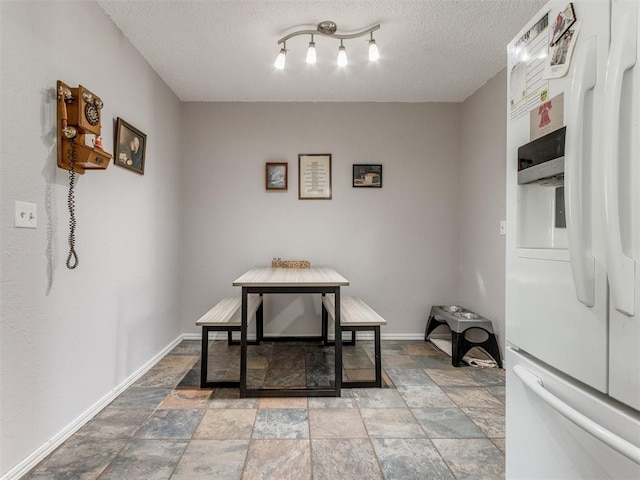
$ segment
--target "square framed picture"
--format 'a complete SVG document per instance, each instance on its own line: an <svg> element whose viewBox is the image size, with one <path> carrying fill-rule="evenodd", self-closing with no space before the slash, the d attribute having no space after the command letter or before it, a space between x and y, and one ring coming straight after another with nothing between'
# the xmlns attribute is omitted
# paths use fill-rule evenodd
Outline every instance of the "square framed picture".
<svg viewBox="0 0 640 480"><path fill-rule="evenodd" d="M118 117L116 122L114 156L115 164L133 171L144 176L146 146L147 136L129 123Z"/></svg>
<svg viewBox="0 0 640 480"><path fill-rule="evenodd" d="M378 188L382 187L382 164L353 164L353 187Z"/></svg>
<svg viewBox="0 0 640 480"><path fill-rule="evenodd" d="M278 162L266 162L265 181L265 186L266 190L282 190L286 191L288 188L288 163Z"/></svg>
<svg viewBox="0 0 640 480"><path fill-rule="evenodd" d="M332 154L298 154L299 164L298 172L299 180L298 184L299 194L299 199L324 199L329 200L332 198L331 181L332 172L331 167Z"/></svg>

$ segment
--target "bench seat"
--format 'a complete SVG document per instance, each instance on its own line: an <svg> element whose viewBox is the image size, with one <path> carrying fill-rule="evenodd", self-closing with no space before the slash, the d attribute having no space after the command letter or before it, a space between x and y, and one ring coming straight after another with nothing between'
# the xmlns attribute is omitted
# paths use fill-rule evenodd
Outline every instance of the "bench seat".
<svg viewBox="0 0 640 480"><path fill-rule="evenodd" d="M340 298L340 324L343 331L349 331L353 332L352 343L355 344L355 331L374 331L375 359L375 380L343 381L342 386L346 388L363 387L382 387L381 345L380 332L380 327L387 324L385 320L367 304L358 297L348 297L348 296ZM335 297L332 295L325 295L322 300L323 318L323 325L326 325L327 316L335 322ZM323 327L325 334L329 328Z"/></svg>
<svg viewBox="0 0 640 480"><path fill-rule="evenodd" d="M199 319L196 321L196 325L202 327L201 368L201 377L200 388L206 388L225 387L234 388L239 387L239 381L208 381L207 377L208 363L209 332L222 331L226 331L228 335L228 343L233 345L232 336L232 332L241 330L242 301L242 297L226 297L219 302ZM255 317L260 326L262 322L262 295L249 295L247 299L247 315L248 325ZM255 343L259 343L259 337Z"/></svg>

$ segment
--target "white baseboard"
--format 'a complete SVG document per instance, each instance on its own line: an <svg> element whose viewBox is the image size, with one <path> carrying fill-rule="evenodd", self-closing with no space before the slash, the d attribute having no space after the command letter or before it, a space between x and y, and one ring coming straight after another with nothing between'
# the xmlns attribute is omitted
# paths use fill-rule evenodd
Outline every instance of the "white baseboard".
<svg viewBox="0 0 640 480"><path fill-rule="evenodd" d="M183 340L184 335L180 335L146 363L131 375L54 436L45 443L39 447L3 475L0 480L17 480L27 473L69 438L103 409L154 366L160 360L165 356Z"/></svg>
<svg viewBox="0 0 640 480"><path fill-rule="evenodd" d="M381 334L381 340L392 340L407 341L424 340L424 331L419 333L413 333L407 334L395 333Z"/></svg>
<svg viewBox="0 0 640 480"><path fill-rule="evenodd" d="M202 337L201 333L187 333L183 334L183 339L186 340L196 340L200 341Z"/></svg>

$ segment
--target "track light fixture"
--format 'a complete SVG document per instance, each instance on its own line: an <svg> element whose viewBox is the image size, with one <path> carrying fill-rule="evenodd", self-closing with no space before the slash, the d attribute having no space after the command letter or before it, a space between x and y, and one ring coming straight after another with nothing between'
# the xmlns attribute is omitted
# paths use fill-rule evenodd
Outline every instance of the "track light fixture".
<svg viewBox="0 0 640 480"><path fill-rule="evenodd" d="M347 65L348 61L347 57L346 50L343 44L343 40L341 40L339 50L338 49L337 64L338 66L343 67Z"/></svg>
<svg viewBox="0 0 640 480"><path fill-rule="evenodd" d="M307 50L306 62L310 64L315 64L317 60L315 43L313 40L313 33L311 36L311 42L310 40L308 51Z"/></svg>
<svg viewBox="0 0 640 480"><path fill-rule="evenodd" d="M285 67L287 49L286 46L286 41L293 37L301 35L310 35L310 40L306 58L306 62L310 64L315 64L317 59L316 50L316 45L314 41L314 35L321 35L326 36L340 40L340 45L338 50L337 65L344 68L348 63L346 49L343 43L344 40L361 37L370 34L369 47L369 60L374 61L378 60L380 56L376 42L373 36L373 32L380 29L380 23L369 28L359 32L348 34L340 34L336 33L337 27L335 23L331 21L325 21L318 24L316 30L303 30L291 33L276 42L282 46L274 64L276 68L281 69Z"/></svg>
<svg viewBox="0 0 640 480"><path fill-rule="evenodd" d="M283 47L280 51L278 55L274 64L277 69L284 69L286 61L286 43L284 43Z"/></svg>
<svg viewBox="0 0 640 480"><path fill-rule="evenodd" d="M370 62L371 61L375 61L379 59L379 51L377 47L376 42L373 37L373 33L371 31L371 37L369 41L369 53L368 53Z"/></svg>

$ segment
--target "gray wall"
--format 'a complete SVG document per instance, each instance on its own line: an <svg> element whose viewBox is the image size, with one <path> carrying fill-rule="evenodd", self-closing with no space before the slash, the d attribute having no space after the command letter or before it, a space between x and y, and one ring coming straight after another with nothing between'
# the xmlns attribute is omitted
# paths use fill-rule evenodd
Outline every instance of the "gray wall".
<svg viewBox="0 0 640 480"><path fill-rule="evenodd" d="M424 331L428 309L432 303L458 301L459 276L460 180L460 104L274 103L187 103L183 107L184 237L183 331L197 333L194 321L222 297L238 292L230 283L252 265L268 265L273 257L309 260L312 264L333 266L351 282L345 293L360 296L389 321L382 333L395 338L419 338ZM332 153L333 200L298 200L298 153ZM305 297L271 300L266 307L271 329L291 336L320 328L302 320L290 324L291 319L311 318L320 307ZM352 165L356 163L383 163L383 187L379 189L352 188ZM265 161L284 161L289 163L289 188L287 192L265 191Z"/></svg>
<svg viewBox="0 0 640 480"><path fill-rule="evenodd" d="M183 331L196 333L193 322L221 297L237 293L230 282L252 265L267 265L272 257L310 260L314 265L333 265L352 282L346 293L363 297L390 321L383 333L387 338L417 338L423 333L426 310L434 303L460 303L491 319L504 347L504 236L499 235L499 222L504 219L505 203L504 175L506 76L504 69L462 104L363 104L247 103L185 104L183 108L185 149L185 267L183 315ZM329 201L302 201L297 199L297 153L333 153L333 199ZM318 304L299 299L267 301L272 330L293 335L313 330L311 318L318 312ZM352 163L383 163L383 188L368 190L351 188ZM285 161L289 163L289 192L267 192L264 188L264 162ZM286 318L298 319L309 316L308 322L287 323Z"/></svg>
<svg viewBox="0 0 640 480"><path fill-rule="evenodd" d="M180 102L96 4L88 2L46 2L0 2L2 59L1 68L1 236L0 425L0 476L64 430L180 335L180 266L181 171L179 149ZM111 164L106 171L89 172L79 178L76 191L78 269L66 269L68 222L67 201L68 173L56 167L56 118L55 87L57 79L73 86L82 84L103 98L103 132L105 150L113 152L113 119L118 115L148 134L147 166L144 177ZM39 227L35 230L13 229L14 200L37 203Z"/></svg>
<svg viewBox="0 0 640 480"><path fill-rule="evenodd" d="M492 320L499 337L500 346L504 350L505 286L505 237L499 234L499 222L505 218L506 93L506 70L502 70L462 104L461 129L460 222L460 255L461 261L460 298L463 305Z"/></svg>

